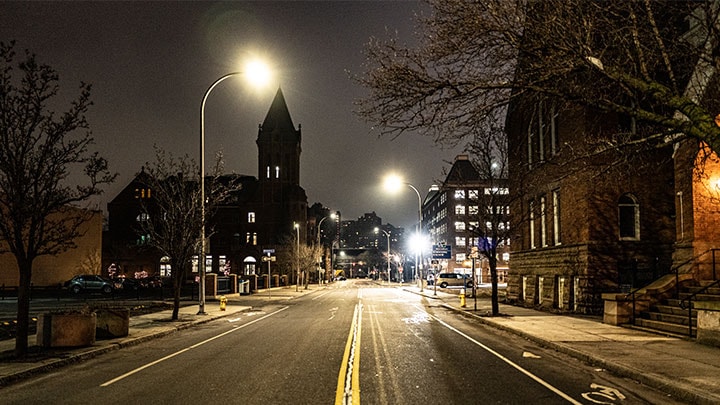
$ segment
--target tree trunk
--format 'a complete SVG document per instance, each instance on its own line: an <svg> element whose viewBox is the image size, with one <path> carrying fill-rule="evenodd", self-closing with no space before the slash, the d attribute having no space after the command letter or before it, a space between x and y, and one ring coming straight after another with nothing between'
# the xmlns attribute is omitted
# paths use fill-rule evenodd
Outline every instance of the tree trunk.
<svg viewBox="0 0 720 405"><path fill-rule="evenodd" d="M16 358L22 358L26 356L28 349L29 317L31 280L32 268L32 261L27 260L23 261L18 260L19 274L18 300L17 315L16 343L14 353Z"/></svg>
<svg viewBox="0 0 720 405"><path fill-rule="evenodd" d="M491 296L492 312L492 316L496 316L499 315L498 290L497 260L494 256L489 259L489 263L491 279Z"/></svg>

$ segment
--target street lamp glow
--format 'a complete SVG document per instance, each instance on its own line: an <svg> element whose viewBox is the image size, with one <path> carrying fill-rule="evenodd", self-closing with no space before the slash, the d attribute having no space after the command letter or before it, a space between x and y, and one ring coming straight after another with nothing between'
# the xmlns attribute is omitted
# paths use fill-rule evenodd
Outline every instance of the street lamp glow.
<svg viewBox="0 0 720 405"><path fill-rule="evenodd" d="M248 81L256 87L263 87L270 83L272 76L271 71L265 63L259 60L253 60L246 63L245 68L246 76Z"/></svg>
<svg viewBox="0 0 720 405"><path fill-rule="evenodd" d="M386 191L392 192L396 192L400 190L405 183L402 178L396 175L392 174L387 176L386 176L384 181L383 186Z"/></svg>

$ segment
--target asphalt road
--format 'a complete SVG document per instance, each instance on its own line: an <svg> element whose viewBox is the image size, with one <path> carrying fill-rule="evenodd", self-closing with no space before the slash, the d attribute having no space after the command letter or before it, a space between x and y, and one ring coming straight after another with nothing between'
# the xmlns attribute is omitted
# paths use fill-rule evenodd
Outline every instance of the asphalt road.
<svg viewBox="0 0 720 405"><path fill-rule="evenodd" d="M257 300L251 310L140 345L119 350L0 390L3 404L47 403L60 404L189 404L206 403L255 404L474 404L478 403L515 404L668 404L673 403L662 393L591 367L512 335L478 324L433 300L395 288L382 287L368 281L350 280L292 300Z"/></svg>

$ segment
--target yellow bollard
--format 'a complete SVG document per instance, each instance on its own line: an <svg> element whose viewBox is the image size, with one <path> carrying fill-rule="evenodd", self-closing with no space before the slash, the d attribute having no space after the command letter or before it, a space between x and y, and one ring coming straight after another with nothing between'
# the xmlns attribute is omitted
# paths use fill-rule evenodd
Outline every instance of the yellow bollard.
<svg viewBox="0 0 720 405"><path fill-rule="evenodd" d="M466 307L466 302L465 291L464 289L460 292L459 296L460 300L460 305L463 309L464 308Z"/></svg>
<svg viewBox="0 0 720 405"><path fill-rule="evenodd" d="M220 299L220 310L225 312L227 303L227 299L225 296L221 296Z"/></svg>

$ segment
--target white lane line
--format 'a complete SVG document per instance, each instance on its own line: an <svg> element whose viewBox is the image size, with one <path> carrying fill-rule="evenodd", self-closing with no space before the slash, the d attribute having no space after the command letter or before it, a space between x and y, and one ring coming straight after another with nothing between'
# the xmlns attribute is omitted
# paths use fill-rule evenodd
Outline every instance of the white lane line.
<svg viewBox="0 0 720 405"><path fill-rule="evenodd" d="M440 324L453 331L490 353L527 376L574 405L582 405L582 403L577 401L576 400L529 371L523 368L509 359L487 346L441 320L435 316L427 314L432 318L439 322ZM419 309L424 310L421 306L415 305Z"/></svg>
<svg viewBox="0 0 720 405"><path fill-rule="evenodd" d="M286 306L274 312L254 320L230 330L200 342L181 350L149 363L108 381L100 385L102 387L106 387L157 364L181 354L185 352L203 345L221 337L241 329L252 324L274 315L289 308Z"/></svg>

